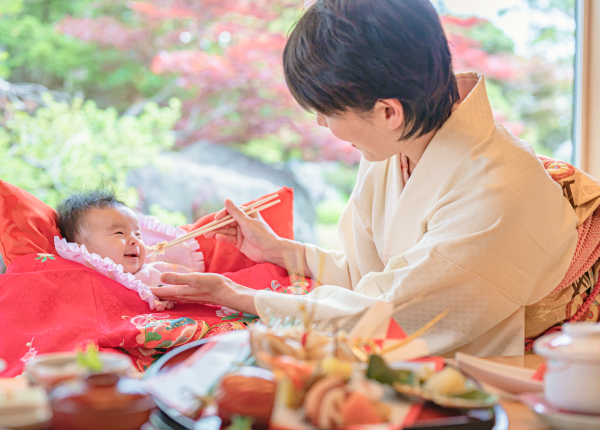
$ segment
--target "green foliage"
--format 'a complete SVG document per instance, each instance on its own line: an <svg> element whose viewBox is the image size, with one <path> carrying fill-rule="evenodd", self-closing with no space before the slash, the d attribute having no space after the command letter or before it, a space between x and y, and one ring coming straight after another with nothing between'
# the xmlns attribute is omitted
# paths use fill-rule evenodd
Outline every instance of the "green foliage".
<svg viewBox="0 0 600 430"><path fill-rule="evenodd" d="M354 165L338 164L334 170L325 173L324 177L327 182L337 188L344 196L346 200L351 194L355 185L358 172L358 166Z"/></svg>
<svg viewBox="0 0 600 430"><path fill-rule="evenodd" d="M249 141L244 145L238 146L238 150L246 155L259 159L265 163L271 164L283 161L285 157L285 152L280 140L275 135L260 139L254 139Z"/></svg>
<svg viewBox="0 0 600 430"><path fill-rule="evenodd" d="M174 142L174 136L171 129L179 117L180 101L172 99L169 107L160 108L156 104L148 103L140 117L119 116L114 109L100 110L94 102L75 99L72 104L58 103L47 94L44 98L47 107L38 109L33 116L23 112L10 112L4 120L5 126L0 132L0 170L3 179L27 190L53 206L76 189L106 182L125 192L125 200L130 205L135 203L136 190L126 187L126 177L129 171L147 165L162 151L171 148Z"/></svg>
<svg viewBox="0 0 600 430"><path fill-rule="evenodd" d="M189 222L185 214L181 212L177 211L170 211L159 206L160 205L152 204L149 209L150 214L158 218L161 222L175 226L179 226L185 224Z"/></svg>
<svg viewBox="0 0 600 430"><path fill-rule="evenodd" d="M111 106L122 112L126 110L139 96L148 97L152 96L167 84L168 80L151 72L144 60L139 59L127 52L122 52L110 47L99 48L98 44L83 41L58 32L55 26L66 16L90 16L96 14L122 14L123 10L115 5L103 2L96 4L91 0L64 1L60 0L31 1L15 0L1 0L0 13L0 76L14 82L34 82L56 90L71 92L82 91L88 99L93 99L101 107Z"/></svg>
<svg viewBox="0 0 600 430"><path fill-rule="evenodd" d="M251 417L247 417L236 415L232 416L231 424L225 429L230 430L252 430L252 419Z"/></svg>
<svg viewBox="0 0 600 430"><path fill-rule="evenodd" d="M492 54L503 53L514 53L514 42L501 30L497 28L489 21L486 21L469 29L464 33L468 37L477 40L481 42L481 48L488 53Z"/></svg>
<svg viewBox="0 0 600 430"><path fill-rule="evenodd" d="M9 56L8 52L4 51L0 53L0 78L7 78L10 74L10 70L8 66L6 61L9 57Z"/></svg>
<svg viewBox="0 0 600 430"><path fill-rule="evenodd" d="M61 9L65 13L72 12L72 9L64 9L65 4L79 4L83 2L59 2L55 1L41 2L24 2L20 0L2 1L0 20L0 46L10 55L3 65L8 69L5 78L17 71L15 78L19 81L36 81L46 85L55 84L64 80L71 70L94 61L95 52L93 47L74 39L66 37L56 32L52 22L48 21L50 15L56 15Z"/></svg>
<svg viewBox="0 0 600 430"><path fill-rule="evenodd" d="M491 79L486 81L486 88L489 100L492 106L497 110L504 113L508 114L509 119L518 119L518 115L512 108L512 103L508 100L503 92L503 85Z"/></svg>
<svg viewBox="0 0 600 430"><path fill-rule="evenodd" d="M572 140L573 108L573 82L575 10L576 0L522 0L501 11L498 15L503 15L513 12L530 15L528 20L532 43L529 47L528 57L515 56L512 40L487 20L474 20L472 26L453 26L450 31L473 40L477 40L486 55L500 55L496 58L497 64L505 65L507 74L495 76L486 75L486 84L489 97L497 119L511 131L530 143L538 153L553 156L559 146ZM486 74L477 63L470 67ZM571 41L573 49L568 49Z"/></svg>
<svg viewBox="0 0 600 430"><path fill-rule="evenodd" d="M321 224L336 224L338 221L343 211L346 206L347 202L340 198L338 199L334 199L326 200L320 203L316 208L317 222Z"/></svg>

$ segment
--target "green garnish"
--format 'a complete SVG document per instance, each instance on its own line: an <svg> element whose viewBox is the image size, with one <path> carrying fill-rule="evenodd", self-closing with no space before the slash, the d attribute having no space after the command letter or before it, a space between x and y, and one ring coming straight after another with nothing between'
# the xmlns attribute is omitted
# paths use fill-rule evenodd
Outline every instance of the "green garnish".
<svg viewBox="0 0 600 430"><path fill-rule="evenodd" d="M253 418L244 416L234 415L231 424L225 429L230 430L252 430L252 419Z"/></svg>
<svg viewBox="0 0 600 430"><path fill-rule="evenodd" d="M487 400L490 396L490 395L484 392L478 390L475 390L456 395L452 395L452 397L471 400Z"/></svg>
<svg viewBox="0 0 600 430"><path fill-rule="evenodd" d="M78 350L76 353L76 358L77 364L93 372L101 372L103 369L103 364L100 358L98 351L98 347L93 343L89 343L87 346L85 351Z"/></svg>
<svg viewBox="0 0 600 430"><path fill-rule="evenodd" d="M370 355L366 376L370 379L372 379L384 384L392 385L394 383L408 384L413 385L414 376L413 372L405 370L395 370L390 368L382 357L378 355Z"/></svg>

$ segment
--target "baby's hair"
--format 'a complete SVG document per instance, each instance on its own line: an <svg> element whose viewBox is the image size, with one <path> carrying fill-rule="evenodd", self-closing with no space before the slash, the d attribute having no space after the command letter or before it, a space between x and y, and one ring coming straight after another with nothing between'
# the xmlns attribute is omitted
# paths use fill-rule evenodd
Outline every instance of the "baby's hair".
<svg viewBox="0 0 600 430"><path fill-rule="evenodd" d="M100 188L79 191L63 200L57 207L59 228L62 236L69 242L75 243L84 223L86 213L93 208L100 208L126 206L125 204L117 199L115 191L105 187L98 187Z"/></svg>

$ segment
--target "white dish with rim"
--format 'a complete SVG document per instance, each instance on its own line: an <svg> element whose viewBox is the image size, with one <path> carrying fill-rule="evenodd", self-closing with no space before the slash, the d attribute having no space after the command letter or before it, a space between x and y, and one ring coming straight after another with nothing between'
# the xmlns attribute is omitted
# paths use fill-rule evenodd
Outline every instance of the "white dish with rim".
<svg viewBox="0 0 600 430"><path fill-rule="evenodd" d="M40 354L28 361L25 366L27 378L32 385L40 385L47 388L57 383L62 381L79 377L84 377L91 373L90 370L80 366L77 363L76 355L72 353L47 353ZM115 353L109 353L99 352L98 356L103 365L102 373L110 373L119 376L127 376L129 371L133 368L130 360L127 356Z"/></svg>
<svg viewBox="0 0 600 430"><path fill-rule="evenodd" d="M600 429L600 415L573 413L564 411L557 409L550 405L541 393L528 393L519 396L519 400L523 403L554 429L561 430L596 430Z"/></svg>
<svg viewBox="0 0 600 430"><path fill-rule="evenodd" d="M49 428L52 415L46 394L42 388L38 387L29 387L24 378L9 378L5 379L0 379L0 428L4 429L8 428L16 430L37 430Z"/></svg>
<svg viewBox="0 0 600 430"><path fill-rule="evenodd" d="M457 352L455 357L459 369L475 379L479 381L509 393L514 394L543 391L544 387L543 381L533 380L532 378L536 371L535 369L528 369L516 366L491 361L473 356L465 353Z"/></svg>

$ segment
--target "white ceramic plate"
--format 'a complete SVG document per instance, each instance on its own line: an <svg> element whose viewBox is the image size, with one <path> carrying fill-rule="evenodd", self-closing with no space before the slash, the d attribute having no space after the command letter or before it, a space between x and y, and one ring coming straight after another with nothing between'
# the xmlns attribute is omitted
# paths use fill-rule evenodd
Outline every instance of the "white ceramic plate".
<svg viewBox="0 0 600 430"><path fill-rule="evenodd" d="M39 407L17 412L5 413L0 412L0 428L8 428L16 430L41 430L49 428L52 414L48 407Z"/></svg>
<svg viewBox="0 0 600 430"><path fill-rule="evenodd" d="M554 429L567 430L596 430L600 429L600 415L583 414L566 412L556 409L547 403L542 393L529 393L521 395L517 398L538 415Z"/></svg>
<svg viewBox="0 0 600 430"><path fill-rule="evenodd" d="M544 387L543 382L531 379L536 370L494 362L467 354L458 352L456 355L456 359L459 369L480 382L487 384L509 393L516 394L543 391Z"/></svg>

